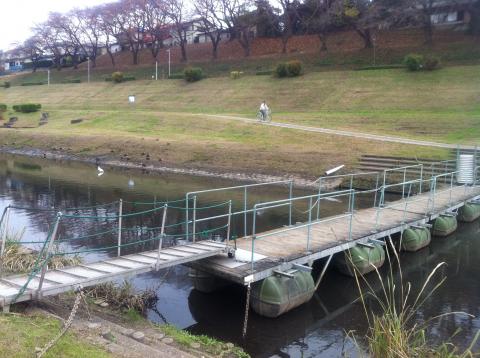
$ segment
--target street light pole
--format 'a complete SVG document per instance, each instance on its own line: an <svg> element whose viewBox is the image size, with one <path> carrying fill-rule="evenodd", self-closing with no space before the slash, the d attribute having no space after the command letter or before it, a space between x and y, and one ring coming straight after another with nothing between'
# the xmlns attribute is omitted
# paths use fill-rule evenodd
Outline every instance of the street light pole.
<svg viewBox="0 0 480 358"><path fill-rule="evenodd" d="M47 72L47 85L50 86L50 69L48 69Z"/></svg>
<svg viewBox="0 0 480 358"><path fill-rule="evenodd" d="M171 49L169 49L167 50L168 54L168 76L170 79L171 71Z"/></svg>
<svg viewBox="0 0 480 358"><path fill-rule="evenodd" d="M155 80L158 80L158 61L156 61L155 72Z"/></svg>

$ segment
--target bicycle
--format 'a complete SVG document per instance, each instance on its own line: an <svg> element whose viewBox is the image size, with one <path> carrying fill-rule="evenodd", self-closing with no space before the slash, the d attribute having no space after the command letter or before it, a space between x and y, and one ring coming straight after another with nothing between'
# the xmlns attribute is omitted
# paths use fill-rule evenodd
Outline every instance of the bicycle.
<svg viewBox="0 0 480 358"><path fill-rule="evenodd" d="M269 109L268 108L266 115L264 116L262 112L262 111L259 110L256 117L259 122L271 122L272 118L271 114L271 110Z"/></svg>

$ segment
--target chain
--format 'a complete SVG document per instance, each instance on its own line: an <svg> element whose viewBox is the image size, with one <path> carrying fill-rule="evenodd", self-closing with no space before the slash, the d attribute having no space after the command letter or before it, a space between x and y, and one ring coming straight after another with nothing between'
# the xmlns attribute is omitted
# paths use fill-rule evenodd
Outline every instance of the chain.
<svg viewBox="0 0 480 358"><path fill-rule="evenodd" d="M242 338L245 338L247 331L247 327L249 315L250 296L251 290L251 284L249 281L247 289L246 303L244 320L242 336Z"/></svg>
<svg viewBox="0 0 480 358"><path fill-rule="evenodd" d="M37 358L41 358L48 350L54 346L57 342L66 332L71 325L74 319L78 309L80 303L82 298L85 300L85 298L81 289L77 292L77 294L73 307L68 319L67 320L64 325L63 329L49 342L37 353Z"/></svg>

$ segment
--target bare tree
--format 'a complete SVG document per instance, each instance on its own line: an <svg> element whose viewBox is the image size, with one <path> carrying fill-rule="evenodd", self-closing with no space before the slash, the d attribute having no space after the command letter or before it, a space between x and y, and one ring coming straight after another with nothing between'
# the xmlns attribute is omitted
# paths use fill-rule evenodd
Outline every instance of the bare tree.
<svg viewBox="0 0 480 358"><path fill-rule="evenodd" d="M99 13L96 8L88 8L81 10L74 10L71 15L76 18L76 22L78 23L76 39L84 54L89 57L92 63L92 67L96 67L96 59L98 55L102 33L101 20Z"/></svg>
<svg viewBox="0 0 480 358"><path fill-rule="evenodd" d="M168 17L172 24L175 37L181 49L181 60L186 63L187 59L187 53L186 49L187 45L187 33L189 29L189 26L194 26L193 20L189 22L191 19L187 6L187 5L185 0L166 0Z"/></svg>
<svg viewBox="0 0 480 358"><path fill-rule="evenodd" d="M225 30L225 23L219 19L218 15L221 10L221 0L195 0L194 4L195 10L196 15L198 15L202 23L202 27L201 29L204 34L209 37L212 45L212 58L215 60L218 56L218 47L220 42L222 38L222 34Z"/></svg>
<svg viewBox="0 0 480 358"><path fill-rule="evenodd" d="M316 34L318 37L321 45L320 47L320 51L328 51L327 41L328 35L332 32L338 30L342 25L341 19L342 19L343 4L344 4L343 0L309 0L304 3L300 11L300 18L305 32L311 34Z"/></svg>
<svg viewBox="0 0 480 358"><path fill-rule="evenodd" d="M51 25L50 18L47 22L36 25L33 29L35 34L34 36L38 37L42 42L42 46L46 53L50 54L53 58L53 62L56 68L60 71L62 64L62 59L64 55L65 51L63 47L61 34L58 28Z"/></svg>
<svg viewBox="0 0 480 358"><path fill-rule="evenodd" d="M23 42L17 49L20 54L29 58L32 64L32 72L36 72L40 61L42 58L44 52L43 48L43 44L40 38L36 36L32 36Z"/></svg>
<svg viewBox="0 0 480 358"><path fill-rule="evenodd" d="M143 4L143 10L145 13L145 29L148 37L150 50L153 58L156 59L160 50L164 45L164 41L169 34L169 29L167 25L167 21L168 11L166 2L163 0L144 0Z"/></svg>
<svg viewBox="0 0 480 358"><path fill-rule="evenodd" d="M128 43L132 56L132 63L137 66L138 63L138 55L140 50L144 45L144 38L146 23L146 16L141 3L145 0L121 0L118 5L114 13L116 16L115 20L121 33L117 35Z"/></svg>
<svg viewBox="0 0 480 358"><path fill-rule="evenodd" d="M282 9L281 20L281 31L282 49L282 53L286 53L288 41L293 36L296 25L299 19L299 15L298 10L300 3L296 0L278 0L280 5Z"/></svg>
<svg viewBox="0 0 480 358"><path fill-rule="evenodd" d="M101 31L106 50L110 58L113 67L115 67L115 58L112 52L113 41L117 42L117 37L120 31L120 27L117 18L117 12L118 7L116 3L112 3L103 5L96 7L99 15L99 24Z"/></svg>
<svg viewBox="0 0 480 358"><path fill-rule="evenodd" d="M226 25L230 33L232 40L236 39L243 49L246 57L250 56L251 39L252 41L251 31L255 24L255 14L252 10L252 6L253 4L251 0L220 0L220 10L218 16L220 21L223 21Z"/></svg>

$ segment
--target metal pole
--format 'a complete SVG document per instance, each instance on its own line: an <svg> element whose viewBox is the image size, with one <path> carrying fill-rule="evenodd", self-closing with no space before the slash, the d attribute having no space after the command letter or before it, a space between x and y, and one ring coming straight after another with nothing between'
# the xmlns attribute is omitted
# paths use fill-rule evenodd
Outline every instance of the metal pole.
<svg viewBox="0 0 480 358"><path fill-rule="evenodd" d="M226 246L229 247L229 243L231 230L231 223L232 205L232 200L230 200L229 203L228 217L227 226L227 233L226 242L227 240Z"/></svg>
<svg viewBox="0 0 480 358"><path fill-rule="evenodd" d="M244 237L248 236L247 235L247 210L248 206L247 197L247 187L245 187L244 190Z"/></svg>
<svg viewBox="0 0 480 358"><path fill-rule="evenodd" d="M423 164L421 164L420 169L420 179L419 190L419 194L422 194L423 182Z"/></svg>
<svg viewBox="0 0 480 358"><path fill-rule="evenodd" d="M315 284L315 291L318 289L319 285L322 280L329 265L333 256L333 254L329 256L326 263L325 264L322 270L320 275Z"/></svg>
<svg viewBox="0 0 480 358"><path fill-rule="evenodd" d="M170 79L171 73L171 51L170 49L166 50L168 51L168 76Z"/></svg>
<svg viewBox="0 0 480 358"><path fill-rule="evenodd" d="M165 226L166 218L167 214L168 204L165 204L164 207L162 219L162 223L161 230L160 239L158 248L157 261L156 270L158 270L160 262L160 255L163 244L164 233L165 231Z"/></svg>
<svg viewBox="0 0 480 358"><path fill-rule="evenodd" d="M189 195L187 192L185 200L185 206L186 212L185 210L186 224L186 239L188 243L189 237Z"/></svg>
<svg viewBox="0 0 480 358"><path fill-rule="evenodd" d="M0 229L1 227L0 233L2 242L1 247L0 258L3 258L4 253L5 249L6 241L7 237L6 230L4 235L4 228L6 228L6 226L4 223L4 219L6 219L9 211L10 206L8 205L4 210L2 214L2 216L0 220Z"/></svg>
<svg viewBox="0 0 480 358"><path fill-rule="evenodd" d="M193 198L193 215L192 222L193 220L192 228L193 232L192 235L192 239L194 243L196 240L196 208L197 198L196 194Z"/></svg>
<svg viewBox="0 0 480 358"><path fill-rule="evenodd" d="M376 177L376 181L374 197L374 203L373 207L376 207L377 200L377 196L379 180L379 173L377 173Z"/></svg>
<svg viewBox="0 0 480 358"><path fill-rule="evenodd" d="M353 221L354 209L355 205L354 203L355 197L355 193L353 190L350 195L351 195L351 213L349 227L349 240L353 239L352 238L352 229Z"/></svg>
<svg viewBox="0 0 480 358"><path fill-rule="evenodd" d="M155 70L155 80L158 80L158 61L156 61Z"/></svg>
<svg viewBox="0 0 480 358"><path fill-rule="evenodd" d="M47 85L50 86L50 71L48 68L47 73Z"/></svg>
<svg viewBox="0 0 480 358"><path fill-rule="evenodd" d="M87 57L87 83L90 83L90 59L91 58Z"/></svg>
<svg viewBox="0 0 480 358"><path fill-rule="evenodd" d="M292 208L293 202L292 204L293 190L293 181L290 181L289 186L289 198L290 202L289 211L289 226L293 225L292 224Z"/></svg>
<svg viewBox="0 0 480 358"><path fill-rule="evenodd" d="M318 197L317 202L317 220L321 219L320 218L320 204L321 190L322 178L320 178L319 181Z"/></svg>
<svg viewBox="0 0 480 358"><path fill-rule="evenodd" d="M57 215L57 219L54 225L54 226L47 249L45 259L45 261L42 267L41 274L37 290L37 300L40 296L41 291L43 284L43 283L48 266L48 262L50 254L52 250L54 241L56 236L60 220L61 220L62 215L63 214L59 212Z"/></svg>
<svg viewBox="0 0 480 358"><path fill-rule="evenodd" d="M121 255L121 251L122 233L122 225L123 205L123 201L121 198L119 201L119 215L118 213L119 218L118 225L118 229L117 256L119 256Z"/></svg>
<svg viewBox="0 0 480 358"><path fill-rule="evenodd" d="M309 223L307 231L307 244L306 251L308 252L310 248L311 232L312 213L313 208L312 207L312 197L310 197L309 202L309 215L308 219Z"/></svg>
<svg viewBox="0 0 480 358"><path fill-rule="evenodd" d="M254 267L254 244L256 237L255 238L256 232L256 214L257 208L255 204L253 209L252 228L252 242L251 261L251 267L252 273L253 275Z"/></svg>

